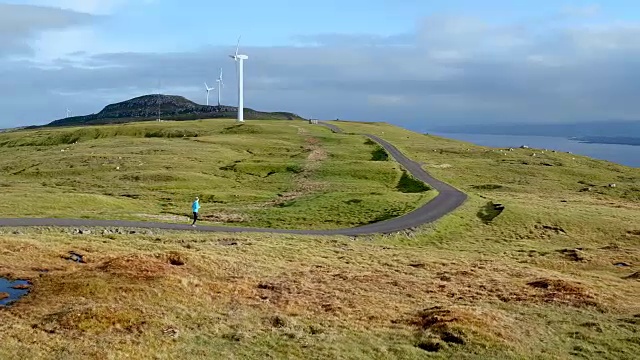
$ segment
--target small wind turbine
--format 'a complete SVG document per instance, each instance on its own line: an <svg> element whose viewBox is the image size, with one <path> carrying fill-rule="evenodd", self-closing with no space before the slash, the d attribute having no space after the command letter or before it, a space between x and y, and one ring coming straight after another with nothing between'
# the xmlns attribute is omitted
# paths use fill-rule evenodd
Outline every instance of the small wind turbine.
<svg viewBox="0 0 640 360"><path fill-rule="evenodd" d="M239 36L236 50L235 55L230 55L230 57L234 59L236 63L238 70L238 109L237 122L244 123L244 118L243 114L244 106L243 91L244 93L243 84L243 61L248 59L248 56L239 54L239 48L240 38Z"/></svg>
<svg viewBox="0 0 640 360"><path fill-rule="evenodd" d="M219 77L216 81L218 84L218 106L222 105L221 104L221 91L222 87L224 87L223 77L222 68L220 68L220 73Z"/></svg>
<svg viewBox="0 0 640 360"><path fill-rule="evenodd" d="M216 89L213 87L209 88L206 82L205 81L206 95L206 105L209 106L209 95L210 91Z"/></svg>
<svg viewBox="0 0 640 360"><path fill-rule="evenodd" d="M71 111L68 107L66 110L66 116L67 118L71 117L72 112Z"/></svg>

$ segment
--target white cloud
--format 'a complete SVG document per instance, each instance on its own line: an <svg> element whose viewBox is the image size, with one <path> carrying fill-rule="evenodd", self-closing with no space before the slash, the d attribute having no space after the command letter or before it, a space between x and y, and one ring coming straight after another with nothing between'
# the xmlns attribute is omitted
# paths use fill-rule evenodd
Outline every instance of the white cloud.
<svg viewBox="0 0 640 360"><path fill-rule="evenodd" d="M34 51L31 41L41 33L47 31L61 31L70 28L89 24L94 20L93 16L86 14L47 7L27 5L0 4L0 56L16 54L23 55Z"/></svg>
<svg viewBox="0 0 640 360"><path fill-rule="evenodd" d="M305 38L314 45L290 47L243 47L250 58L245 66L247 106L267 110L286 110L322 118L348 118L364 120L387 120L420 121L426 117L449 122L516 121L549 122L640 118L640 104L635 98L640 89L640 24L610 23L606 26L565 24L553 27L535 24L510 24L499 26L477 19L436 17L423 20L415 32L383 38L363 35L336 34ZM64 104L74 108L74 113L98 111L109 102L125 100L129 97L156 92L159 76L167 85L164 89L202 102L204 98L201 84L218 72L216 61L223 65L227 86L223 94L224 103L234 103L235 87L234 63L227 56L228 48L214 48L193 52L155 54L151 53L117 53L96 54L100 48L80 47L90 53L50 61L55 67L44 68L32 62L3 62L0 67L0 89L12 89L0 93L0 108L5 109L4 125L51 121L51 108ZM32 94L44 88L51 92L34 98ZM70 35L69 42L85 42L84 38ZM359 39L361 45L348 48L343 45ZM64 52L73 51L77 47L65 46Z"/></svg>
<svg viewBox="0 0 640 360"><path fill-rule="evenodd" d="M144 3L149 4L155 2L155 0L33 0L32 3L38 5L54 7L92 14L105 15L110 14L129 4L136 3Z"/></svg>

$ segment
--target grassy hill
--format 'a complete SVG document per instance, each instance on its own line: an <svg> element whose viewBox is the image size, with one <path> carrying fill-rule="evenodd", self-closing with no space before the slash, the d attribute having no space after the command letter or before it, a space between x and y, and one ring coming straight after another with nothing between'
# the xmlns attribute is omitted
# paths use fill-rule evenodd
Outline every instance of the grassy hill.
<svg viewBox="0 0 640 360"><path fill-rule="evenodd" d="M145 121L153 121L158 119L185 120L236 118L237 114L237 107L227 106L211 106L197 104L181 96L154 94L138 97L117 103L108 105L98 113L84 116L69 117L55 120L44 127L76 126L93 125L116 124ZM263 120L299 120L303 118L295 114L286 112L262 112L245 107L244 112L244 118L248 120L258 119Z"/></svg>
<svg viewBox="0 0 640 360"><path fill-rule="evenodd" d="M134 124L17 132L0 134L0 185L3 189L0 216L78 217L87 218L149 220L153 219L172 222L187 222L191 202L196 195L201 198L203 220L210 222L258 227L305 228L335 228L361 225L406 213L434 196L436 192L410 193L399 187L402 172L395 162L372 160L381 148L363 137L332 134L328 129L299 122L281 122L263 121L237 125L228 119L214 122L208 121Z"/></svg>
<svg viewBox="0 0 640 360"><path fill-rule="evenodd" d="M4 169L2 182L3 213L36 214L40 199L51 193L49 212L68 216L100 199L110 199L82 215L99 217L142 213L159 214L189 201L195 192L208 187L212 202L222 198L219 211L245 211L266 224L279 207L258 214L245 205L270 201L275 193L298 187L300 179L282 169L267 177L250 177L271 172L259 165L295 161L307 171L304 178L329 184L317 196L330 196L338 206L320 214L313 212L304 220L317 227L336 211L353 223L374 216L375 199L413 205L428 198L428 193L411 198L395 197L399 170L389 161L371 161L377 149L355 133L372 133L391 142L433 174L469 193L470 200L453 214L414 233L361 238L290 236L259 234L205 234L168 232L73 235L62 229L7 229L0 236L0 275L32 279L33 292L11 308L0 310L0 358L22 358L27 348L31 357L77 359L114 357L151 358L221 358L414 359L437 358L494 359L635 359L640 351L640 187L640 170L569 154L526 149L503 151L415 133L386 124L334 122L348 132L342 136L309 124L282 122L249 123L242 127L198 122L83 129L73 136L66 132L25 132L2 134L0 142ZM188 176L167 186L150 174L167 162L172 166L154 176ZM156 190L173 196L176 204L165 207L152 195ZM74 263L61 258L71 250L83 254L87 263ZM194 175L226 177L222 171L233 171L238 177L217 182ZM140 165L140 182L112 173L115 166L134 177ZM277 218L271 224L302 225L296 220ZM72 172L91 155L102 159ZM238 165L208 158L233 159L246 156ZM309 151L298 147L320 146L327 154L320 157L317 147ZM293 217L308 210L306 205L288 213ZM118 196L125 192L140 195L140 199ZM181 134L184 125L199 134ZM504 204L504 212L496 211L492 203ZM160 132L175 137L145 137ZM85 194L91 201L77 200L76 194ZM365 177L376 166L375 179ZM311 167L310 158L323 159ZM67 206L75 200L83 206Z"/></svg>

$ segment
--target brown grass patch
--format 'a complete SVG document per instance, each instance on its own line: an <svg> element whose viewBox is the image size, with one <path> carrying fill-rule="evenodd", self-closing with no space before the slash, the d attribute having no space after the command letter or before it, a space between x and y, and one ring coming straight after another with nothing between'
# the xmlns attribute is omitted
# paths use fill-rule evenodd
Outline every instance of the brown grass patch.
<svg viewBox="0 0 640 360"><path fill-rule="evenodd" d="M184 259L177 253L161 254L155 257L137 254L121 256L105 261L96 267L96 270L116 276L128 277L134 279L149 280L168 276L175 273L177 264L185 264Z"/></svg>
<svg viewBox="0 0 640 360"><path fill-rule="evenodd" d="M9 298L10 295L8 293L2 292L0 294L0 300L5 300L3 299Z"/></svg>
<svg viewBox="0 0 640 360"><path fill-rule="evenodd" d="M545 302L559 303L572 306L597 306L598 304L594 295L581 284L559 279L542 278L528 283L526 284L541 291L537 297Z"/></svg>
<svg viewBox="0 0 640 360"><path fill-rule="evenodd" d="M404 322L418 329L416 347L431 352L436 352L446 348L451 345L464 345L470 342L511 343L518 340L516 327L513 322L497 311L491 311L459 307L436 306L424 309L413 314Z"/></svg>
<svg viewBox="0 0 640 360"><path fill-rule="evenodd" d="M171 265L176 266L181 266L185 265L187 261L185 256L182 254L178 252L174 251L171 252L159 255L158 257L166 262Z"/></svg>
<svg viewBox="0 0 640 360"><path fill-rule="evenodd" d="M520 279L526 278L546 278L539 270L504 266L494 262L480 261L469 263L456 262L436 263L425 260L390 264L381 257L384 267L369 266L367 270L358 269L348 265L320 266L310 266L267 276L250 277L238 277L229 282L215 284L218 289L233 293L240 298L254 304L267 304L281 312L345 319L363 326L382 326L397 318L397 313L405 313L421 303L421 299L428 298L443 304L452 303L475 303L500 302L517 304L553 302L579 307L605 304L581 285L562 280L527 284ZM341 262L358 263L366 260L351 257L349 252L340 251ZM394 251L389 251L386 259L394 258ZM375 254L370 253L366 261L373 261ZM616 300L607 298L614 306Z"/></svg>
<svg viewBox="0 0 640 360"><path fill-rule="evenodd" d="M122 332L134 334L142 332L147 322L142 311L129 306L107 305L92 305L88 306L76 306L53 313L44 316L41 321L32 327L50 333L59 333L76 332L100 334L110 332Z"/></svg>

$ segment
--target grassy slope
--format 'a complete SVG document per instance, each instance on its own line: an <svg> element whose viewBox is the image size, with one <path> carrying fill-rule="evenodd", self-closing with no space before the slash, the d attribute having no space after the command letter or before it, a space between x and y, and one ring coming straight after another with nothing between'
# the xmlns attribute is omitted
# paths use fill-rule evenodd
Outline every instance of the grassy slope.
<svg viewBox="0 0 640 360"><path fill-rule="evenodd" d="M3 190L0 203L0 216L37 216L186 221L192 199L197 195L202 199L202 216L211 222L234 223L246 226L292 228L323 228L356 226L408 212L436 194L425 192L417 195L396 190L402 172L394 162L371 161L377 146L365 142L365 138L332 134L329 130L291 121L263 121L237 126L231 121L200 121L195 122L131 124L127 125L18 132L0 135L0 186Z"/></svg>
<svg viewBox="0 0 640 360"><path fill-rule="evenodd" d="M633 187L638 185L639 171L567 154L543 154L543 161L523 149L503 155L486 148L408 132L385 125L339 124L347 130L380 134L416 160L424 161L429 171L468 192L472 197L459 211L414 236L373 237L354 241L343 238L173 233L72 236L58 230L30 229L22 235L0 234L0 272L15 278L31 278L35 291L13 307L0 312L0 358L21 358L27 350L33 357L76 359L113 357L152 358L248 358L341 358L348 359L429 358L634 359L640 351L640 281L625 277L640 270L640 209ZM489 223L484 207L491 199L505 204L506 211ZM74 264L60 258L70 249L86 254L87 264ZM581 192L581 181L595 185L592 192ZM537 161L552 162L557 166L535 165ZM616 189L601 186L615 181ZM621 261L631 266L613 266Z"/></svg>

